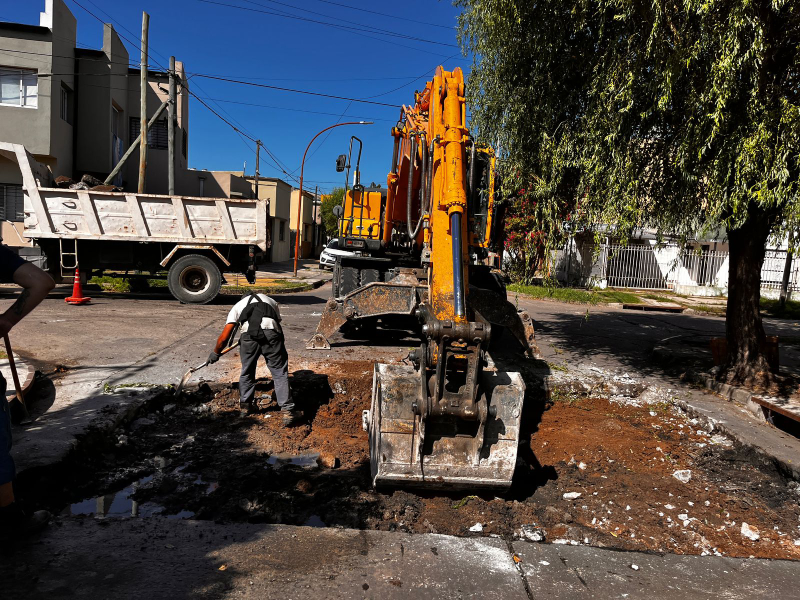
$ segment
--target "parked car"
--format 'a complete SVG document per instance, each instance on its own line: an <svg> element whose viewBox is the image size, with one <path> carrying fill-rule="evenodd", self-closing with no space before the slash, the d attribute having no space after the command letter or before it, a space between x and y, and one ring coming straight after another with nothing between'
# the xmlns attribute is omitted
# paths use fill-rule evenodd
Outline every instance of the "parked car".
<svg viewBox="0 0 800 600"><path fill-rule="evenodd" d="M337 255L338 256L356 256L360 253L347 250L341 250L338 246L338 239L336 238L330 240L325 248L320 255L319 264L319 268L328 268L332 269L335 265Z"/></svg>

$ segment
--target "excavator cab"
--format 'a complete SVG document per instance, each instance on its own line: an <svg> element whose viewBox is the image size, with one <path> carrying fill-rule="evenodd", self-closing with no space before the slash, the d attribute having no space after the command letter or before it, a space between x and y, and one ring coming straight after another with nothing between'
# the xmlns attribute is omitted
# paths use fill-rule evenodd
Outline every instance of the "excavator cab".
<svg viewBox="0 0 800 600"><path fill-rule="evenodd" d="M360 181L360 162L363 145L360 139L352 135L348 155L341 155L337 158L336 167L337 171L346 171L345 182L345 194L338 223L339 248L347 250L376 252L381 246L383 208L386 199L385 190L372 187L368 189L363 186ZM353 177L353 188L349 189L349 179L352 166L353 148L354 142L358 142L358 152Z"/></svg>
<svg viewBox="0 0 800 600"><path fill-rule="evenodd" d="M385 200L385 192L374 188L366 189L361 185L346 192L343 205L343 213L338 225L338 231L340 239L345 240L341 247L348 250L379 249L381 237L381 223L382 207Z"/></svg>

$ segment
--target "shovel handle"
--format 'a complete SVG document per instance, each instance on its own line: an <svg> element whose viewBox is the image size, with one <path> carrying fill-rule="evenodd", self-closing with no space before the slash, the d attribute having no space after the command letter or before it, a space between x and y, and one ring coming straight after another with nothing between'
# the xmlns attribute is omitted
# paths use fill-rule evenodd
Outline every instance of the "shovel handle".
<svg viewBox="0 0 800 600"><path fill-rule="evenodd" d="M10 342L8 335L4 336L5 346L11 372L18 400L24 405L24 397L20 388L20 383Z"/></svg>
<svg viewBox="0 0 800 600"><path fill-rule="evenodd" d="M238 340L236 343L224 349L220 353L220 357L226 354L234 349L240 345ZM203 363L191 369L192 373L209 365L209 361L208 360Z"/></svg>

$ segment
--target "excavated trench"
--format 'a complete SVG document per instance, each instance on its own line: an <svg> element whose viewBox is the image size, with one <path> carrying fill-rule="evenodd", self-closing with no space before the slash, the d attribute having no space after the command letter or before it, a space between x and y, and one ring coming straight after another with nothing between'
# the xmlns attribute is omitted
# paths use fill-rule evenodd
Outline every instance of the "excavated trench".
<svg viewBox="0 0 800 600"><path fill-rule="evenodd" d="M800 555L800 487L721 436L708 433L669 403L629 403L557 393L546 399L540 382L529 380L523 422L523 440L512 490L501 495L429 492L417 490L371 490L369 479L368 440L361 426L361 411L370 407L372 364L364 361L323 363L315 370L297 370L290 376L294 394L307 415L307 422L291 429L283 428L268 383L259 386L260 413L241 416L235 386L199 387L177 400L168 391L149 402L135 418L114 431L89 431L63 463L24 477L26 497L47 499L41 504L63 519L106 518L188 518L230 522L255 522L503 537L650 551L798 559ZM690 471L683 482L673 474Z"/></svg>

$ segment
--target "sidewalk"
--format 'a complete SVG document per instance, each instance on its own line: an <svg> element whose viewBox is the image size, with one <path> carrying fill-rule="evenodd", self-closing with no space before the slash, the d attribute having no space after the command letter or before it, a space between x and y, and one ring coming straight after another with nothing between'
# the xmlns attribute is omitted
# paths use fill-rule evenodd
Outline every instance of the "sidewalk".
<svg viewBox="0 0 800 600"><path fill-rule="evenodd" d="M40 536L10 551L4 548L0 568L4 597L34 599L66 595L78 598L215 598L276 599L379 598L518 600L553 598L621 598L651 600L655 598L692 598L765 599L794 597L800 572L800 562L629 553L591 547L511 542L498 538L462 538L440 535L272 525L232 524L152 518L119 520L71 519L51 527Z"/></svg>
<svg viewBox="0 0 800 600"><path fill-rule="evenodd" d="M258 266L257 277L271 278L276 279L294 278L294 261L292 260L270 263L265 263ZM332 279L332 271L319 268L319 259L314 258L310 259L302 259L298 261L298 269L297 278L304 279L320 279L326 281Z"/></svg>

